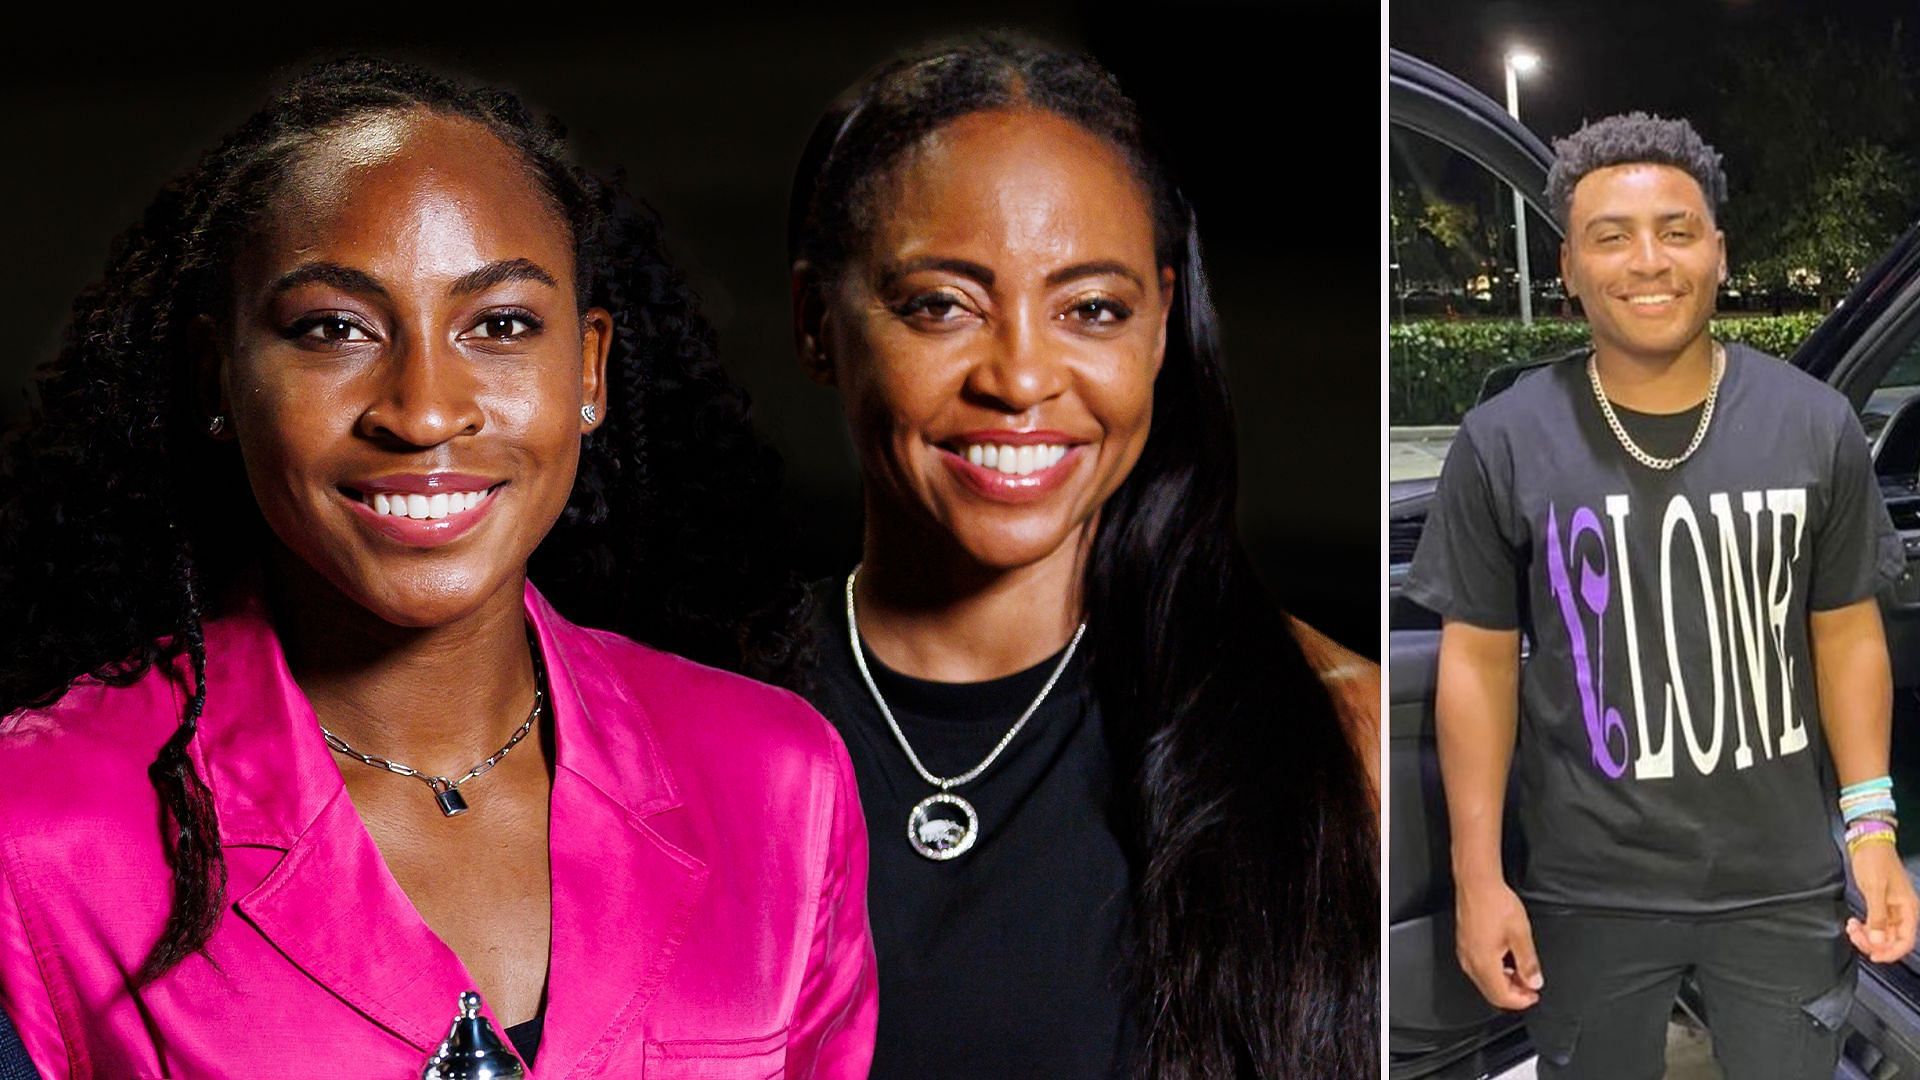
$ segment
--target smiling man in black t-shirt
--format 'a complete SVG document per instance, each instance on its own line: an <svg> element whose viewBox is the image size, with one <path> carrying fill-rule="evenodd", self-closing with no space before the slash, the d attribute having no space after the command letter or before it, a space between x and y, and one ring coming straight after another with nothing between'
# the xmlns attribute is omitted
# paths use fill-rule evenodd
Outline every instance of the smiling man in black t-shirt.
<svg viewBox="0 0 1920 1080"><path fill-rule="evenodd" d="M1865 924L1846 919L1833 802L1838 788L1886 775L1892 686L1875 590L1902 567L1902 551L1879 495L1864 436L1845 398L1787 364L1708 335L1716 290L1726 273L1724 238L1714 220L1725 186L1718 157L1686 123L1633 114L1598 121L1559 143L1548 190L1565 230L1561 274L1591 325L1592 353L1535 370L1467 416L1451 449L1409 578L1407 595L1444 616L1435 711L1451 828L1460 963L1492 1004L1528 1011L1542 1077L1660 1077L1664 1026L1681 978L1692 973L1705 995L1717 1055L1729 1077L1831 1077L1853 984L1853 950L1887 963L1913 946L1915 894L1891 842L1857 843L1850 865L1869 909ZM1514 890L1501 863L1500 837L1510 761L1528 859Z"/></svg>

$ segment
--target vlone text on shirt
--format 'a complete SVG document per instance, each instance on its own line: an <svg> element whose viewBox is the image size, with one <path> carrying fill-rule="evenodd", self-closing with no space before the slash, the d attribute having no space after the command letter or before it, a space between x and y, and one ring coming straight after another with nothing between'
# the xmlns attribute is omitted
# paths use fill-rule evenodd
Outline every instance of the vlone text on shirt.
<svg viewBox="0 0 1920 1080"><path fill-rule="evenodd" d="M1737 738L1731 757L1735 770L1754 765L1756 743L1764 759L1798 753L1809 744L1794 690L1794 672L1786 635L1806 516L1806 488L1740 492L1737 517L1731 492L1707 496L1710 542L1692 502L1684 495L1672 496L1661 515L1658 534L1658 612L1636 611L1629 527L1633 512L1629 495L1607 495L1603 502L1609 530L1589 506L1575 507L1563 542L1557 508L1549 504L1544 545L1550 589L1565 627L1594 765L1612 779L1625 775L1632 745L1619 709L1604 701L1607 611L1618 595L1634 717L1632 767L1634 780L1670 778L1675 774L1674 732L1676 714L1692 768L1707 775L1722 767L1729 711ZM1658 730L1650 726L1645 684L1660 673L1642 658L1641 620L1661 629L1666 661ZM1704 641L1711 680L1711 724L1698 726L1686 679L1702 674L1697 650ZM1688 577L1699 584L1697 600L1685 591Z"/></svg>

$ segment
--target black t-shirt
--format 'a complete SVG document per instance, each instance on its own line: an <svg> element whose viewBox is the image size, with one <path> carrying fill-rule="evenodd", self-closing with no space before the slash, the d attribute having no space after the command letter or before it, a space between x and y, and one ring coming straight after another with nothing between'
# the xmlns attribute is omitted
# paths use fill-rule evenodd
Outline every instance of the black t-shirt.
<svg viewBox="0 0 1920 1080"><path fill-rule="evenodd" d="M1656 457L1673 458L1683 453L1696 431L1704 410L1704 403L1679 413L1669 414L1652 414L1644 413L1613 403L1615 413L1630 437L1642 450Z"/></svg>
<svg viewBox="0 0 1920 1080"><path fill-rule="evenodd" d="M1822 735L1808 636L1808 615L1868 598L1904 565L1900 544L1881 500L1863 433L1843 396L1785 363L1731 344L1713 418L1697 453L1672 471L1653 470L1630 458L1607 426L1589 385L1583 356L1540 369L1469 413L1452 445L1409 577L1407 596L1451 619L1486 628L1522 630L1532 649L1523 671L1515 798L1529 857L1518 888L1529 900L1617 911L1700 914L1838 893L1844 877L1831 826L1834 785ZM1692 417L1622 416L1649 453L1672 457L1692 438Z"/></svg>
<svg viewBox="0 0 1920 1080"><path fill-rule="evenodd" d="M845 617L844 578L816 588L814 705L839 728L851 756L867 821L870 849L869 907L879 967L879 1013L874 1080L974 1080L985 1077L1111 1078L1127 1075L1134 1039L1123 956L1129 909L1129 866L1110 814L1114 779L1104 728L1090 688L1085 653L1078 652L1026 726L984 774L955 789L980 815L980 835L970 851L943 863L921 856L907 843L908 818L914 805L937 790L918 775L891 733L854 665ZM1032 701L1056 666L1058 655L1024 672L982 683L946 685L891 672L868 652L865 657L877 685L924 766L938 777L958 775L978 765Z"/></svg>

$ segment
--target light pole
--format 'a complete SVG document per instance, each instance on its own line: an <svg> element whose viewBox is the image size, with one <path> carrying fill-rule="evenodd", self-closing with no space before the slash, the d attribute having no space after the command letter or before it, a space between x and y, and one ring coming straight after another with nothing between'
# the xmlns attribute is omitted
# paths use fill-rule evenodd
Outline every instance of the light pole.
<svg viewBox="0 0 1920 1080"><path fill-rule="evenodd" d="M1512 194L1515 227L1520 309L1523 325L1530 326L1532 322L1530 274L1525 216L1525 204L1519 191L1515 189ZM1541 60L1537 54L1520 45L1508 50L1504 57L1505 84L1507 109L1511 117L1517 121L1520 117L1518 98L1518 76L1535 70Z"/></svg>

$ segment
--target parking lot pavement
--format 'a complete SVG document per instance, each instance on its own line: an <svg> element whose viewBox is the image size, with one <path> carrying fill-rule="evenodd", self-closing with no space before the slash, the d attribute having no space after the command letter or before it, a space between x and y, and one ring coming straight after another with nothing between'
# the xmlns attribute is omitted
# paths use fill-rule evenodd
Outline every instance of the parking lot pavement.
<svg viewBox="0 0 1920 1080"><path fill-rule="evenodd" d="M1677 1010L1675 1016L1668 1026L1665 1080L1722 1080L1722 1073L1712 1056L1710 1039L1706 1032ZM1535 1062L1530 1060L1498 1076L1493 1080L1536 1080Z"/></svg>
<svg viewBox="0 0 1920 1080"><path fill-rule="evenodd" d="M1394 481L1438 477L1448 449L1458 429L1455 425L1393 427L1389 428L1388 469L1389 479Z"/></svg>

